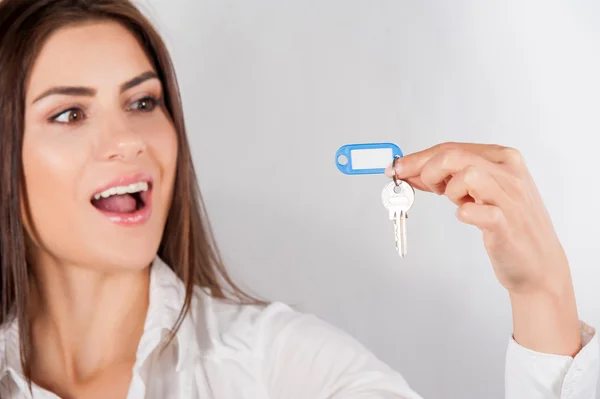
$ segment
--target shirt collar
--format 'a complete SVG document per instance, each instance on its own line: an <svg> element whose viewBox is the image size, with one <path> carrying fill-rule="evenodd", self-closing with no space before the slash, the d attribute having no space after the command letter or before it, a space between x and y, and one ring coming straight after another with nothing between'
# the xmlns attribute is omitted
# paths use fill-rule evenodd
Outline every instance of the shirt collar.
<svg viewBox="0 0 600 399"><path fill-rule="evenodd" d="M185 285L174 272L164 261L157 256L151 267L149 306L145 323L143 336L138 349L138 364L142 361L169 335L176 323L185 302ZM199 299L204 297L194 295L192 298L191 309L182 321L172 344L177 345L178 360L177 365L177 371L189 364L200 354L200 343L205 351L212 347L208 334L207 322L204 310L204 303L198 303ZM206 338L199 341L199 337ZM202 331L197 331L200 326Z"/></svg>
<svg viewBox="0 0 600 399"><path fill-rule="evenodd" d="M0 381L10 372L16 374L22 374L22 371L20 355L20 346L18 322L16 318L0 330L0 355L4 355L0 359L1 368L0 371Z"/></svg>
<svg viewBox="0 0 600 399"><path fill-rule="evenodd" d="M138 346L135 368L140 366L163 342L169 335L176 323L185 301L185 286L172 269L168 266L157 256L151 266L149 304L142 337ZM206 299L205 295L194 295L190 310L183 320L171 345L176 344L178 357L176 367L177 371L193 363L200 354L200 350L209 351L212 346L205 309L206 303L197 303L201 299ZM16 319L0 329L0 383L7 373L11 373L14 377L23 375L20 358L20 346L18 322ZM198 287L197 292L204 294Z"/></svg>

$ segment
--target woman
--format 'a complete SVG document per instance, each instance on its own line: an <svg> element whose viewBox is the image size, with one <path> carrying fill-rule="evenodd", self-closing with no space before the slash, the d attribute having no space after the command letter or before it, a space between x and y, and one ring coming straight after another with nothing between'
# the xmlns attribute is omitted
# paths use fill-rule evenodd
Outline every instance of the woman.
<svg viewBox="0 0 600 399"><path fill-rule="evenodd" d="M196 184L175 75L165 46L149 23L127 0L3 0L0 4L0 149L3 162L0 185L0 274L2 291L0 317L0 398L74 398L419 398L401 377L346 334L309 315L301 315L280 303L264 304L242 293L230 280L215 249ZM405 179L421 190L443 194L458 205L458 219L479 227L498 279L509 290L514 316L514 332L507 355L506 397L588 399L594 396L598 367L597 340L591 327L579 323L567 260L520 155L514 150L488 145L446 144L404 157L388 175Z"/></svg>

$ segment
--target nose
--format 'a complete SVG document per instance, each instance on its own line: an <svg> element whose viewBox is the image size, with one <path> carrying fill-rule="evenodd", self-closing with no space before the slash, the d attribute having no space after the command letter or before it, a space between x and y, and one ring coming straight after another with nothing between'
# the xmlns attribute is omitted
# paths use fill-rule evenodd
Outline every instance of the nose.
<svg viewBox="0 0 600 399"><path fill-rule="evenodd" d="M113 133L105 135L105 139L104 154L103 158L107 160L111 160L130 161L135 159L146 152L146 143L144 139L144 135L141 133L133 131L125 126L116 127L114 124L111 129Z"/></svg>
<svg viewBox="0 0 600 399"><path fill-rule="evenodd" d="M116 159L126 161L134 159L146 151L146 145L140 135L133 136L121 137L113 148L115 148L108 153L108 159L114 160Z"/></svg>

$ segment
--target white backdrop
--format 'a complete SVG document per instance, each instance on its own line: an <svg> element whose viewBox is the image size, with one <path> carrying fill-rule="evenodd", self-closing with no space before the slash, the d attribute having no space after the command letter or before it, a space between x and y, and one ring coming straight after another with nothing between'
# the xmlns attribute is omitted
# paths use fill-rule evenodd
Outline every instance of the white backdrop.
<svg viewBox="0 0 600 399"><path fill-rule="evenodd" d="M480 232L455 220L453 205L443 198L419 193L409 218L409 257L401 261L394 251L392 229L378 196L387 179L381 176L343 176L333 165L336 148L346 143L394 141L407 153L446 141L492 142L516 147L523 152L543 194L572 265L581 318L600 327L600 271L597 253L599 232L597 204L599 196L598 137L600 126L600 3L596 0L507 0L489 1L467 0L141 0L142 7L158 25L172 51L181 84L189 132L202 189L221 249L237 281L267 299L285 301L347 330L403 375L424 398L502 399L505 348L511 333L511 315L506 293L496 281L480 240Z"/></svg>

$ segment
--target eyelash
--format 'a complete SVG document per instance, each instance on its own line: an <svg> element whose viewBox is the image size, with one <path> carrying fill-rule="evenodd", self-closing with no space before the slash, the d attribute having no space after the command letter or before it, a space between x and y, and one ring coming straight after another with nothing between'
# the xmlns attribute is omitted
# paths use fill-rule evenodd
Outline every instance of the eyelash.
<svg viewBox="0 0 600 399"><path fill-rule="evenodd" d="M85 114L80 107L73 107L56 114L48 119L49 122L54 123L66 125L69 124L81 123L85 118ZM147 96L132 103L132 104L127 111L146 113L151 113L158 107L162 105L162 99L163 98L159 99L153 96ZM69 120L69 122L59 122L58 119L62 116L66 114L68 118L68 114L76 112L83 114L83 118L80 118L74 121ZM132 106L136 104L141 104L143 103L149 103L148 108L144 109L131 109Z"/></svg>

